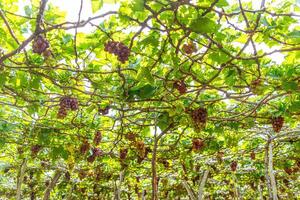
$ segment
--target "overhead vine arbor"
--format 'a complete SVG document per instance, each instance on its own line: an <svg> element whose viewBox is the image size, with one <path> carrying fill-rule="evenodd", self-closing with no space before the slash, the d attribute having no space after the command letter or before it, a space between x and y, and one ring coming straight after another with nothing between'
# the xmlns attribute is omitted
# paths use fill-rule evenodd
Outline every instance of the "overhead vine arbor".
<svg viewBox="0 0 300 200"><path fill-rule="evenodd" d="M66 14L46 0L32 0L20 5L17 0L0 0L0 189L0 199L201 199L296 199L300 197L300 125L300 3L295 0L263 0L259 1L225 0L136 0L119 2L117 11L109 11L106 3L100 0L82 1L76 21L66 21ZM93 14L88 18L83 17L82 8L86 3L93 7Z"/></svg>

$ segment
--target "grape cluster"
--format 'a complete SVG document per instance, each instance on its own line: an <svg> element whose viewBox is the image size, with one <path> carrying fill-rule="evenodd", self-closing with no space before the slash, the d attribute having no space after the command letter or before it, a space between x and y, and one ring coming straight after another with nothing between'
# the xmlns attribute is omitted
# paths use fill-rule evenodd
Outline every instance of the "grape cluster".
<svg viewBox="0 0 300 200"><path fill-rule="evenodd" d="M191 54L196 52L197 50L196 45L192 42L191 42L187 44L184 44L182 48L183 48L183 51L187 54Z"/></svg>
<svg viewBox="0 0 300 200"><path fill-rule="evenodd" d="M88 162L94 162L96 158L97 157L102 155L104 153L98 148L93 148L92 151L92 155L90 155L87 159Z"/></svg>
<svg viewBox="0 0 300 200"><path fill-rule="evenodd" d="M99 107L98 112L103 115L107 115L109 112L110 106L106 106L105 108L100 108Z"/></svg>
<svg viewBox="0 0 300 200"><path fill-rule="evenodd" d="M130 54L130 49L125 45L121 42L110 41L105 44L105 51L106 51L117 56L118 56L118 60L122 63L125 63L127 61Z"/></svg>
<svg viewBox="0 0 300 200"><path fill-rule="evenodd" d="M274 117L271 119L272 125L274 132L278 132L276 133L280 132L281 128L282 129L284 122L284 118L280 116L278 117Z"/></svg>
<svg viewBox="0 0 300 200"><path fill-rule="evenodd" d="M237 161L233 161L232 163L231 161L230 168L231 166L231 171L236 171L237 167Z"/></svg>
<svg viewBox="0 0 300 200"><path fill-rule="evenodd" d="M47 40L45 39L40 35L39 35L34 39L32 47L33 48L33 52L39 54L41 54L46 51L47 48L49 48L49 44Z"/></svg>
<svg viewBox="0 0 300 200"><path fill-rule="evenodd" d="M68 97L70 96L65 96L60 99L60 106L57 116L57 118L62 119L66 117L67 115L67 111L70 110L74 111L78 109L78 100L76 98Z"/></svg>
<svg viewBox="0 0 300 200"><path fill-rule="evenodd" d="M252 151L250 154L250 158L253 160L255 160L256 155L255 152Z"/></svg>
<svg viewBox="0 0 300 200"><path fill-rule="evenodd" d="M89 150L90 149L90 145L86 139L81 145L80 148L80 152L82 155L86 154Z"/></svg>
<svg viewBox="0 0 300 200"><path fill-rule="evenodd" d="M31 148L31 154L32 156L36 156L38 153L42 148L42 146L38 145L33 145Z"/></svg>
<svg viewBox="0 0 300 200"><path fill-rule="evenodd" d="M145 145L143 141L138 141L136 144L136 146L138 153L140 157L144 157L145 156L145 152L146 150Z"/></svg>
<svg viewBox="0 0 300 200"><path fill-rule="evenodd" d="M192 111L191 113L191 117L193 121L193 123L195 127L197 130L201 130L205 126L207 119L207 110L204 108L199 108L197 109Z"/></svg>
<svg viewBox="0 0 300 200"><path fill-rule="evenodd" d="M120 149L120 160L125 160L127 156L128 150L127 148L122 148L124 149Z"/></svg>
<svg viewBox="0 0 300 200"><path fill-rule="evenodd" d="M291 175L293 172L294 171L290 168L284 168L284 170L287 174Z"/></svg>
<svg viewBox="0 0 300 200"><path fill-rule="evenodd" d="M97 131L94 137L93 141L95 145L99 145L102 139L102 135L100 131Z"/></svg>
<svg viewBox="0 0 300 200"><path fill-rule="evenodd" d="M131 132L125 135L125 137L130 141L135 141L136 139L136 134L135 134Z"/></svg>
<svg viewBox="0 0 300 200"><path fill-rule="evenodd" d="M70 181L71 177L70 173L68 171L66 172L65 173L65 177L66 181Z"/></svg>
<svg viewBox="0 0 300 200"><path fill-rule="evenodd" d="M174 88L178 90L181 95L186 93L187 91L186 85L184 81L182 80L180 81L175 81L173 85Z"/></svg>
<svg viewBox="0 0 300 200"><path fill-rule="evenodd" d="M195 137L192 141L193 146L192 147L193 150L196 151L201 149L204 145L204 144L203 140L196 138Z"/></svg>
<svg viewBox="0 0 300 200"><path fill-rule="evenodd" d="M217 153L217 159L219 162L223 161L224 153L225 152L220 151L218 152Z"/></svg>
<svg viewBox="0 0 300 200"><path fill-rule="evenodd" d="M80 179L81 181L83 179L88 175L86 170L82 169L81 168L78 172L78 176Z"/></svg>
<svg viewBox="0 0 300 200"><path fill-rule="evenodd" d="M165 168L169 168L170 166L170 164L168 160L162 159L161 162L163 164Z"/></svg>

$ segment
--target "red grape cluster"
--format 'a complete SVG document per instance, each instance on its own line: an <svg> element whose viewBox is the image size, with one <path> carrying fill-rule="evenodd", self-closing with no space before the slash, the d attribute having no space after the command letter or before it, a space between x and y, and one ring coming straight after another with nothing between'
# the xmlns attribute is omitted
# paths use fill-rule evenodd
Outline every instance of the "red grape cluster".
<svg viewBox="0 0 300 200"><path fill-rule="evenodd" d="M191 114L192 119L195 127L197 130L201 130L205 126L207 119L207 110L204 108L199 108L197 109L192 111Z"/></svg>
<svg viewBox="0 0 300 200"><path fill-rule="evenodd" d="M106 51L117 56L118 56L118 60L122 63L125 63L127 61L130 54L130 49L125 45L121 42L110 41L105 44L105 51Z"/></svg>
<svg viewBox="0 0 300 200"><path fill-rule="evenodd" d="M204 141L200 139L196 138L192 140L192 145L193 143L192 149L195 151L200 150L204 145Z"/></svg>
<svg viewBox="0 0 300 200"><path fill-rule="evenodd" d="M180 81L175 81L173 85L173 87L177 89L181 95L186 93L187 91L186 85L184 81L182 80Z"/></svg>
<svg viewBox="0 0 300 200"><path fill-rule="evenodd" d="M80 152L82 155L86 154L89 150L90 149L90 145L86 139L81 145L80 148Z"/></svg>
<svg viewBox="0 0 300 200"><path fill-rule="evenodd" d="M94 162L96 158L97 157L102 155L104 153L98 148L93 148L92 151L92 155L90 155L87 159L88 162Z"/></svg>
<svg viewBox="0 0 300 200"><path fill-rule="evenodd" d="M127 156L128 150L127 148L122 148L124 149L120 149L120 160L125 160Z"/></svg>
<svg viewBox="0 0 300 200"><path fill-rule="evenodd" d="M184 44L182 48L183 48L183 51L187 54L191 54L197 51L196 45L192 42L191 42L187 44Z"/></svg>
<svg viewBox="0 0 300 200"><path fill-rule="evenodd" d="M271 119L272 125L274 132L280 132L281 128L282 129L284 122L284 118L280 116L278 117L274 117Z"/></svg>
<svg viewBox="0 0 300 200"><path fill-rule="evenodd" d="M293 172L294 171L290 168L284 168L284 170L287 174L291 175Z"/></svg>
<svg viewBox="0 0 300 200"><path fill-rule="evenodd" d="M125 137L130 141L134 142L136 139L136 134L135 134L131 132L125 135Z"/></svg>
<svg viewBox="0 0 300 200"><path fill-rule="evenodd" d="M70 110L74 111L78 109L78 100L76 98L68 97L70 96L65 96L60 99L60 106L57 116L57 118L62 119L66 117L67 115L67 111Z"/></svg>
<svg viewBox="0 0 300 200"><path fill-rule="evenodd" d="M95 145L99 145L102 139L102 135L100 131L97 131L94 137L93 141Z"/></svg>
<svg viewBox="0 0 300 200"><path fill-rule="evenodd" d="M42 149L42 146L38 145L33 145L31 148L31 154L32 156L36 156L38 152Z"/></svg>
<svg viewBox="0 0 300 200"><path fill-rule="evenodd" d="M110 107L108 106L104 107L106 108L100 108L99 107L98 112L103 115L107 115L109 112Z"/></svg>
<svg viewBox="0 0 300 200"><path fill-rule="evenodd" d="M230 168L231 166L231 171L236 171L237 167L237 161L233 161L232 163L231 161Z"/></svg>
<svg viewBox="0 0 300 200"><path fill-rule="evenodd" d="M253 160L255 160L256 155L254 151L253 150L250 154L250 158Z"/></svg>
<svg viewBox="0 0 300 200"><path fill-rule="evenodd" d="M32 47L33 48L33 52L39 54L41 54L46 51L47 48L49 48L49 44L47 40L45 39L40 35L39 35L34 39Z"/></svg>

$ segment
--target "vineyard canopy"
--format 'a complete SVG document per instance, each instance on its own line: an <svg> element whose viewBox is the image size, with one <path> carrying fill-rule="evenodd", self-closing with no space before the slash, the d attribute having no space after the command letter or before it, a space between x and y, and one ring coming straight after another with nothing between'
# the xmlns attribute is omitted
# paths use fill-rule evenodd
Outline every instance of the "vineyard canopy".
<svg viewBox="0 0 300 200"><path fill-rule="evenodd" d="M296 199L300 196L300 0L134 0L130 1L86 0L61 0L64 5L79 3L79 9L67 11L77 15L74 21L67 20L68 13L51 0L0 0L0 199L7 199L165 199ZM87 16L86 10L88 6L91 11Z"/></svg>

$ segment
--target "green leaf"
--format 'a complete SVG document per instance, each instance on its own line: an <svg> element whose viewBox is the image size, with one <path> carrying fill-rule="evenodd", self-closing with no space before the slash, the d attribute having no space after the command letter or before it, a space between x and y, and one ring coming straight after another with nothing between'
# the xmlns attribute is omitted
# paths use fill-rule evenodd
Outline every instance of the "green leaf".
<svg viewBox="0 0 300 200"><path fill-rule="evenodd" d="M292 112L296 112L300 111L300 100L293 102L292 103L289 107L289 110Z"/></svg>
<svg viewBox="0 0 300 200"><path fill-rule="evenodd" d="M154 95L154 94L156 90L156 88L148 84L139 89L138 94L139 97L143 99L145 98L149 98Z"/></svg>
<svg viewBox="0 0 300 200"><path fill-rule="evenodd" d="M91 0L92 8L92 12L94 13L101 9L103 5L103 0Z"/></svg>
<svg viewBox="0 0 300 200"><path fill-rule="evenodd" d="M164 113L160 115L159 114L157 126L163 131L169 126L169 119L170 121L169 115L168 113Z"/></svg>
<svg viewBox="0 0 300 200"><path fill-rule="evenodd" d="M32 10L30 6L26 5L24 8L25 14L26 16L31 17L32 13Z"/></svg>
<svg viewBox="0 0 300 200"><path fill-rule="evenodd" d="M143 11L144 9L144 0L134 0L133 6L133 10L136 11Z"/></svg>
<svg viewBox="0 0 300 200"><path fill-rule="evenodd" d="M1 73L0 74L0 87L4 85L7 79L8 73L4 72L3 72Z"/></svg>
<svg viewBox="0 0 300 200"><path fill-rule="evenodd" d="M3 147L6 142L5 138L0 138L0 149Z"/></svg>
<svg viewBox="0 0 300 200"><path fill-rule="evenodd" d="M144 79L145 79L151 84L155 83L154 82L154 79L148 67L143 67L141 68L140 68L138 73L137 75L137 79L140 81Z"/></svg>
<svg viewBox="0 0 300 200"><path fill-rule="evenodd" d="M52 150L50 154L52 159L63 158L64 160L68 159L69 154L67 150L65 150L63 146L58 146L60 147L52 147Z"/></svg>
<svg viewBox="0 0 300 200"><path fill-rule="evenodd" d="M218 30L218 26L215 22L210 19L206 17L199 17L191 23L190 29L195 32L198 33L213 33L217 31Z"/></svg>
<svg viewBox="0 0 300 200"><path fill-rule="evenodd" d="M216 4L217 7L222 8L220 7L225 7L229 5L227 1L225 0L219 0Z"/></svg>
<svg viewBox="0 0 300 200"><path fill-rule="evenodd" d="M282 87L284 90L291 91L296 91L298 88L298 84L296 82L290 81L283 81L282 83Z"/></svg>
<svg viewBox="0 0 300 200"><path fill-rule="evenodd" d="M38 140L39 144L47 144L49 145L51 141L50 135L52 131L52 129L42 128L44 129L41 129L40 133L39 131Z"/></svg>

